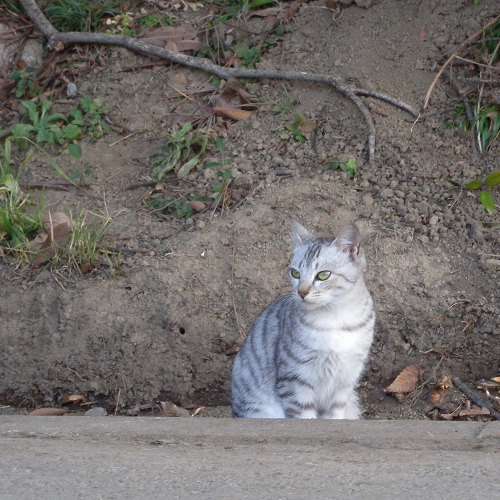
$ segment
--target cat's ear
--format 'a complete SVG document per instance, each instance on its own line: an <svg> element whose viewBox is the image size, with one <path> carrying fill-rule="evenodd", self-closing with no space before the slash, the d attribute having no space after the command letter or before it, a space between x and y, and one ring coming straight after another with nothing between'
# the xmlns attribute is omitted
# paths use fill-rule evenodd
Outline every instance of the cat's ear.
<svg viewBox="0 0 500 500"><path fill-rule="evenodd" d="M354 223L348 223L342 230L335 240L334 244L343 251L349 254L350 258L354 261L359 254L360 250L361 236L359 231L357 227Z"/></svg>
<svg viewBox="0 0 500 500"><path fill-rule="evenodd" d="M306 244L308 240L314 238L314 235L312 234L300 224L300 223L293 219L290 219L290 223L292 235L292 240L295 246L298 246Z"/></svg>

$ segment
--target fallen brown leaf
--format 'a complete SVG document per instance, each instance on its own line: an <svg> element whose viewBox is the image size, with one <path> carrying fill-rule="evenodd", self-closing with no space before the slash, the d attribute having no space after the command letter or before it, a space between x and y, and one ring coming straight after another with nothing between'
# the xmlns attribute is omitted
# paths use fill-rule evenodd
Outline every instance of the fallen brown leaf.
<svg viewBox="0 0 500 500"><path fill-rule="evenodd" d="M435 384L429 396L430 401L433 406L437 406L440 401L442 397L449 388L451 388L452 384L451 377L445 376L436 384Z"/></svg>
<svg viewBox="0 0 500 500"><path fill-rule="evenodd" d="M29 413L29 416L60 416L66 414L70 410L68 410L64 408L38 408Z"/></svg>
<svg viewBox="0 0 500 500"><path fill-rule="evenodd" d="M298 12L302 3L305 1L303 0L295 0L285 9L284 13L280 18L280 22L285 23L283 24L290 22L293 18Z"/></svg>
<svg viewBox="0 0 500 500"><path fill-rule="evenodd" d="M147 39L149 43L167 48L167 49L175 52L179 52L197 50L200 48L201 44L197 37L197 31L189 26L181 26L177 27L161 27L144 34L139 38Z"/></svg>
<svg viewBox="0 0 500 500"><path fill-rule="evenodd" d="M414 364L416 365L411 365L403 369L396 378L389 386L384 389L384 392L389 393L395 393L404 394L412 392L415 389L420 377L424 370L422 366Z"/></svg>
<svg viewBox="0 0 500 500"><path fill-rule="evenodd" d="M213 110L215 115L221 115L232 119L236 121L242 121L248 119L253 113L252 111L230 108L220 107L216 106Z"/></svg>
<svg viewBox="0 0 500 500"><path fill-rule="evenodd" d="M45 232L40 233L33 241L31 245L34 250L39 250L33 261L33 266L36 266L51 259L56 253L56 245L63 243L71 231L69 218L65 213L59 212L52 213L49 211L48 216L43 221Z"/></svg>
<svg viewBox="0 0 500 500"><path fill-rule="evenodd" d="M84 402L85 402L85 396L80 394L73 394L65 396L61 399L61 403L62 405L76 403L80 404Z"/></svg>
<svg viewBox="0 0 500 500"><path fill-rule="evenodd" d="M462 410L456 410L451 413L445 414L441 414L440 417L445 420L452 420L456 417L460 418L461 417L466 417L484 415L490 415L489 409L482 407L483 408L475 407L471 407L473 408Z"/></svg>

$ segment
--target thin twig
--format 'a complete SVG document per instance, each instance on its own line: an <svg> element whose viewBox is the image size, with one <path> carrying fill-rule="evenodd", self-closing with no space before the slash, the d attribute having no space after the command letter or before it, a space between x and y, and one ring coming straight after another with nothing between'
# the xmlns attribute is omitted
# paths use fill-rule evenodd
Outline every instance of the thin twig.
<svg viewBox="0 0 500 500"><path fill-rule="evenodd" d="M368 133L368 162L370 166L374 166L375 138L375 129L370 112L358 96L362 95L376 97L401 108L414 116L418 116L417 112L410 106L384 94L361 89L352 88L344 84L338 79L329 75L290 71L279 72L275 71L240 68L228 68L217 65L207 59L190 56L146 43L146 42L123 35L117 35L101 33L87 33L75 32L63 33L56 30L43 13L34 0L19 0L26 13L47 39L49 48L57 50L64 50L64 45L79 44L99 44L121 46L138 53L155 56L172 62L201 70L215 75L226 80L230 78L244 78L290 80L321 83L331 86L338 92L354 103L364 118Z"/></svg>
<svg viewBox="0 0 500 500"><path fill-rule="evenodd" d="M487 29L494 24L500 19L500 14L485 25L479 30L471 35L458 46L446 61L436 75L431 84L426 94L422 108L422 113L427 108L430 98L434 88L444 71L447 67L455 58L462 49L468 44L476 38ZM21 0L22 5L25 1ZM35 23L37 22L33 19L32 19Z"/></svg>
<svg viewBox="0 0 500 500"><path fill-rule="evenodd" d="M500 420L500 413L495 410L488 400L485 400L479 396L456 377L452 379L455 386L477 406L487 408L492 416L497 420Z"/></svg>

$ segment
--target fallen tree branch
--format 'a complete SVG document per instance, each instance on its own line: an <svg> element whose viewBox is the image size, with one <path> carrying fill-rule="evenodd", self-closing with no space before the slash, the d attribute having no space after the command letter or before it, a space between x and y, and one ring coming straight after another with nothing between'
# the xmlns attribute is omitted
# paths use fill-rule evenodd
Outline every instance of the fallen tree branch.
<svg viewBox="0 0 500 500"><path fill-rule="evenodd" d="M291 71L280 72L267 70L222 67L213 63L209 60L171 51L124 35L118 35L98 33L69 32L65 33L57 31L40 9L35 0L19 0L26 13L46 38L50 49L63 50L65 45L80 44L95 44L120 46L137 53L158 57L175 63L204 71L226 80L230 78L244 78L290 80L319 83L328 85L347 98L357 107L364 119L368 132L368 162L370 166L374 166L375 144L375 127L369 110L358 96L368 96L382 100L408 112L414 117L418 118L418 113L409 105L396 99L381 93L350 87L340 82L340 80L330 75Z"/></svg>

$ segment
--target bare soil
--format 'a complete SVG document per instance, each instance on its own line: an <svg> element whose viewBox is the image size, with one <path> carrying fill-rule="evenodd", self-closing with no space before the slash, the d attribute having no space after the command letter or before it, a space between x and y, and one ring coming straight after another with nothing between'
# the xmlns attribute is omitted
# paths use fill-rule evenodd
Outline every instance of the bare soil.
<svg viewBox="0 0 500 500"><path fill-rule="evenodd" d="M443 178L464 183L500 169L499 143L483 155L474 155L466 138L457 129L447 130L448 110L458 102L453 89L443 80L438 83L431 101L431 111L441 110L418 124L404 112L380 101L366 99L377 128L376 167L368 168L365 125L354 105L325 86L291 82L287 90L280 81L247 82L246 88L265 103L248 121L230 124L225 132L220 120L211 124L223 135L232 176L231 186L242 200L222 212L211 208L186 220L170 216L160 218L140 203L149 188L124 189L151 180L150 155L163 143L179 101L173 85L181 71L188 81L206 81L209 76L179 67L150 67L126 73L122 69L143 64L150 60L121 49L101 49L101 63L76 82L80 95L103 99L112 120L136 133L128 138L114 131L98 141L83 141L83 159L96 174L88 190L46 191L48 209L60 211L87 209L117 216L108 237L111 245L124 250L120 274L112 277L102 268L78 278L47 271L16 269L7 261L1 262L0 341L0 402L23 407L58 404L64 395L82 393L91 401L115 401L121 410L153 400L168 400L185 407L208 406L199 415L228 415L232 357L259 312L288 289L286 270L291 250L287 221L292 215L318 234L334 235L346 221L355 220L364 234L368 264L367 281L376 303L377 327L371 357L360 388L367 418L425 418L433 408L428 399L428 389L446 375L471 382L500 375L500 231L489 223L498 221L499 208L491 217L480 204L477 193L452 191ZM306 3L287 28L284 37L257 63L259 68L329 73L357 86L384 92L419 108L435 73L432 65L498 13L498 3L493 0L471 1L381 0L363 8L353 4L337 20L322 2ZM417 363L424 367L422 386L400 402L382 391L405 366ZM169 176L172 191L209 196L218 177L218 168L198 168L182 183ZM297 143L284 128L299 112L319 125L313 139ZM28 166L22 178L26 182L47 182L61 180L42 157ZM327 166L338 157L356 159L357 177L353 180ZM63 152L56 160L67 173L82 164ZM457 393L439 403L443 412L452 410L464 399ZM289 99L297 104L289 115L272 111ZM247 29L261 32L266 21L252 18ZM213 145L205 161L220 161L222 155ZM197 27L204 12L194 12L188 19Z"/></svg>

